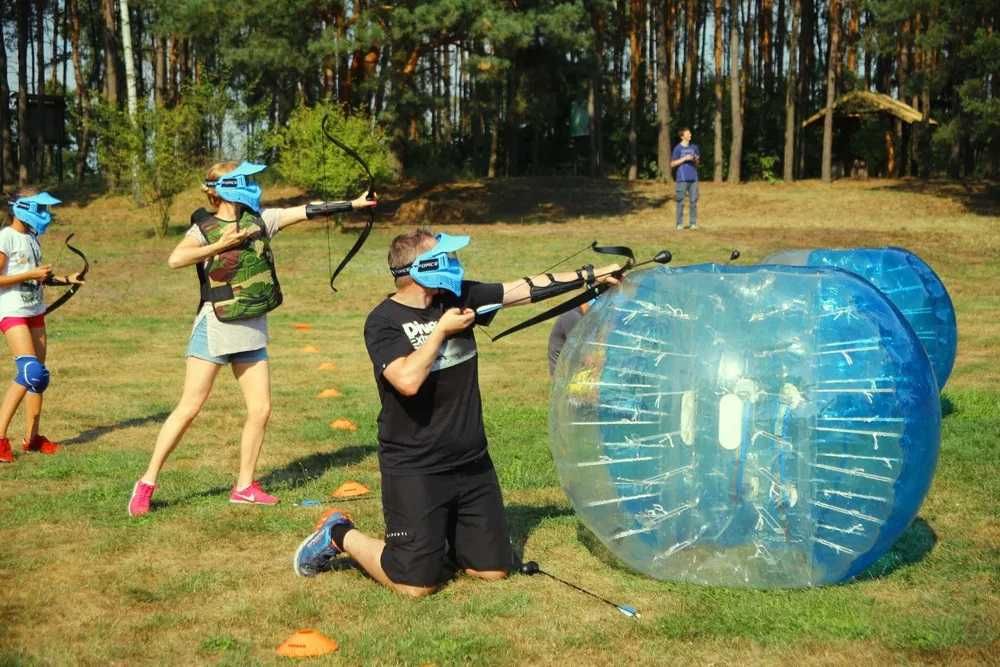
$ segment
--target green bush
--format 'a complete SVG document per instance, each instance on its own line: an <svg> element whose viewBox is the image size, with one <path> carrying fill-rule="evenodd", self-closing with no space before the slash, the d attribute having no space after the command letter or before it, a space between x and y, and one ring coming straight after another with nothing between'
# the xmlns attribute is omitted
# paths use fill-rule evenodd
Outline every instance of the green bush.
<svg viewBox="0 0 1000 667"><path fill-rule="evenodd" d="M142 114L142 123L147 133L148 142L141 171L141 180L146 197L159 211L159 220L155 230L161 236L168 232L170 208L176 196L195 181L195 168L199 166L199 150L202 143L203 115L195 104L182 102L172 108L156 107Z"/></svg>
<svg viewBox="0 0 1000 667"><path fill-rule="evenodd" d="M109 188L115 191L127 190L132 184L131 172L136 160L140 157L143 151L143 136L140 124L135 124L131 122L126 112L102 100L95 104L93 118L96 150L99 169Z"/></svg>
<svg viewBox="0 0 1000 667"><path fill-rule="evenodd" d="M293 111L287 125L273 129L264 140L264 146L277 152L277 159L273 167L280 177L295 185L324 198L355 198L367 185L366 176L358 164L325 137L322 131L323 118L330 113L329 129L336 138L356 150L369 165L377 183L393 179L396 171L395 162L382 131L364 116L347 116L337 107L330 105L318 105L312 108L301 107Z"/></svg>
<svg viewBox="0 0 1000 667"><path fill-rule="evenodd" d="M139 204L155 206L159 215L153 230L159 235L166 234L169 224L169 211L175 196L195 182L195 170L201 168L203 137L206 127L206 116L196 96L170 108L162 107L141 110L133 123L126 111L104 104L97 105L95 116L96 149L101 169L110 188L117 191L133 190Z"/></svg>

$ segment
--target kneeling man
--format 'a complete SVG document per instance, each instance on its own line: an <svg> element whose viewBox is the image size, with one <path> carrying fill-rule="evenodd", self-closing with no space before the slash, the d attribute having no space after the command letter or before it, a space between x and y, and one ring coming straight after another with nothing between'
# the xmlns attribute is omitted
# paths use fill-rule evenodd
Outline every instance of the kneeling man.
<svg viewBox="0 0 1000 667"><path fill-rule="evenodd" d="M394 238L389 253L389 268L396 281L396 291L367 316L364 333L382 407L378 420L379 460L386 539L372 538L355 529L347 513L334 509L300 546L294 557L294 569L301 576L313 576L330 568L336 555L344 552L377 581L401 593L417 597L431 593L454 574L451 563L469 575L486 580L500 580L508 574L512 557L501 492L487 446L482 414L474 324L489 324L499 307L538 301L600 282L616 284L617 264L518 280L510 283L481 283L463 280L463 269L455 253L468 244L470 238L419 230Z"/></svg>

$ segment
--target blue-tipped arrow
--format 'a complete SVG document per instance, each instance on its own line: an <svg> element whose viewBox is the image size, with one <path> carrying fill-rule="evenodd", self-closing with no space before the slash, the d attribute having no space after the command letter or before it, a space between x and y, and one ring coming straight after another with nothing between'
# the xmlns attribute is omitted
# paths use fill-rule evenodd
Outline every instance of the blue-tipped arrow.
<svg viewBox="0 0 1000 667"><path fill-rule="evenodd" d="M530 576L537 574L542 574L587 595L616 608L619 612L628 617L637 619L641 618L641 615L634 606L617 604L592 592L555 576L541 569L536 561L528 561L521 564L520 569L520 573Z"/></svg>

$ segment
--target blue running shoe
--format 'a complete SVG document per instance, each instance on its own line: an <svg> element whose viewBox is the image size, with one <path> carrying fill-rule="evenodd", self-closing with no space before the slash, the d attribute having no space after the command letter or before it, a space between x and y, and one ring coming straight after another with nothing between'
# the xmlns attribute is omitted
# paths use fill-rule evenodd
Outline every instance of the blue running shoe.
<svg viewBox="0 0 1000 667"><path fill-rule="evenodd" d="M330 569L331 562L341 552L331 539L330 530L335 525L347 525L353 528L353 523L349 515L341 510L333 509L322 518L315 531L300 544L293 557L293 569L298 576L311 577Z"/></svg>

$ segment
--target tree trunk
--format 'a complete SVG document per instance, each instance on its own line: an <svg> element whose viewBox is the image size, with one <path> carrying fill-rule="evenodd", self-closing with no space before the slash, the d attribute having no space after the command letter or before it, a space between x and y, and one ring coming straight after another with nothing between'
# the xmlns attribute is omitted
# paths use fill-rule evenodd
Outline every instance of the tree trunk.
<svg viewBox="0 0 1000 667"><path fill-rule="evenodd" d="M127 107L130 118L134 124L137 111L137 101L136 76L134 54L132 44L130 12L129 14L128 0L119 0L124 67L126 88Z"/></svg>
<svg viewBox="0 0 1000 667"><path fill-rule="evenodd" d="M45 8L46 4L45 0L36 0L35 5L35 34L34 38L35 48L35 65L36 93L39 95L45 95L45 90L44 23Z"/></svg>
<svg viewBox="0 0 1000 667"><path fill-rule="evenodd" d="M743 130L743 110L741 96L741 71L740 62L738 0L730 0L729 25L730 57L730 94L732 125L732 138L730 149L728 179L729 183L739 183L741 179L741 169Z"/></svg>
<svg viewBox="0 0 1000 667"><path fill-rule="evenodd" d="M679 52L681 40L676 39L678 10L681 0L671 0L670 4L669 17L669 38L668 49L670 53L670 72L669 76L671 83L671 108L676 111L682 109L682 81Z"/></svg>
<svg viewBox="0 0 1000 667"><path fill-rule="evenodd" d="M787 182L792 182L795 177L795 140L798 129L797 106L797 79L798 73L797 60L800 16L801 12L801 0L792 0L792 13L791 32L789 40L789 50L788 79L786 85L785 105L786 109L784 157L783 166L783 179Z"/></svg>
<svg viewBox="0 0 1000 667"><path fill-rule="evenodd" d="M57 90L59 82L58 74L59 70L59 50L58 46L59 30L59 10L58 1L53 3L52 16L51 53L51 68L50 85L53 90Z"/></svg>
<svg viewBox="0 0 1000 667"><path fill-rule="evenodd" d="M923 24L923 15L917 11L913 21L913 71L918 74L917 79L921 84L921 90L927 78L926 51L916 45ZM909 155L910 176L917 176L921 170L920 150L924 137L924 123L911 123L911 137ZM922 110L921 97L920 91L913 90L911 105L920 112Z"/></svg>
<svg viewBox="0 0 1000 667"><path fill-rule="evenodd" d="M154 40L154 101L157 106L166 106L168 97L167 76L167 54L168 46L166 37L156 37Z"/></svg>
<svg viewBox="0 0 1000 667"><path fill-rule="evenodd" d="M640 71L642 58L642 53L639 35L642 25L642 19L643 0L630 0L629 21L630 67L630 122L628 135L629 163L627 178L631 181L638 178L638 131L642 96L641 89L642 80Z"/></svg>
<svg viewBox="0 0 1000 667"><path fill-rule="evenodd" d="M146 100L148 88L146 88L144 72L144 61L145 22L144 11L142 6L136 7L133 5L130 9L131 23L131 27L134 37L134 44L138 45L134 51L133 66L135 74L135 88L137 99L142 100Z"/></svg>
<svg viewBox="0 0 1000 667"><path fill-rule="evenodd" d="M800 34L797 46L798 51L797 70L797 109L811 109L814 105L812 97L812 77L816 64L816 55L812 45L816 28L816 0L800 0ZM813 171L806 169L805 156L806 158L805 141L799 140L796 146L796 174L798 178L804 178Z"/></svg>
<svg viewBox="0 0 1000 667"><path fill-rule="evenodd" d="M77 114L80 124L75 177L78 185L82 184L85 172L86 160L89 150L90 128L90 107L88 98L87 81L83 68L80 40L81 28L78 0L67 0L67 9L70 21L70 34L76 91Z"/></svg>
<svg viewBox="0 0 1000 667"><path fill-rule="evenodd" d="M846 49L846 70L856 75L858 70L858 47L860 27L860 5L859 0L849 0L846 8L849 13L847 24L847 32L845 41Z"/></svg>
<svg viewBox="0 0 1000 667"><path fill-rule="evenodd" d="M121 83L119 75L119 67L120 59L119 55L117 18L115 10L115 0L102 0L101 4L103 23L103 37L105 89L105 97L108 103L115 107L119 107L121 102Z"/></svg>
<svg viewBox="0 0 1000 667"><path fill-rule="evenodd" d="M16 12L18 63L18 101L17 105L18 121L18 186L23 187L29 182L31 175L29 170L31 150L27 131L28 65L28 56L27 41L29 30L29 13L30 9L27 2L16 2Z"/></svg>
<svg viewBox="0 0 1000 667"><path fill-rule="evenodd" d="M897 52L896 77L898 88L897 99L906 100L907 87L910 71L909 48L909 35L911 28L910 20L908 19L902 22L897 40ZM903 122L897 117L895 130L896 138L895 152L896 156L896 176L902 176L906 174L908 169L908 162L904 144L904 129Z"/></svg>
<svg viewBox="0 0 1000 667"><path fill-rule="evenodd" d="M499 147L499 137L503 120L501 115L502 113L502 98L501 87L499 83L495 84L496 94L495 112L492 130L488 165L487 178L496 178L498 171Z"/></svg>
<svg viewBox="0 0 1000 667"><path fill-rule="evenodd" d="M929 49L925 53L924 63L926 68L922 82L921 97L922 103L921 136L925 141L929 139L930 133L929 127L931 103L931 95L930 86L931 74L930 70L931 66L936 64L936 59ZM931 167L931 152L928 146L921 146L920 174L923 179L929 178Z"/></svg>
<svg viewBox="0 0 1000 667"><path fill-rule="evenodd" d="M168 57L167 80L167 94L169 107L177 103L179 90L178 77L179 47L179 36L173 33L170 38Z"/></svg>
<svg viewBox="0 0 1000 667"><path fill-rule="evenodd" d="M597 177L602 173L603 167L602 153L603 149L602 133L603 127L603 113L604 109L602 84L605 67L604 54L605 35L603 14L597 9L591 7L591 22L594 33L594 41L592 54L593 60L593 65L590 69L590 78L588 94L588 112L590 116L590 173L591 177Z"/></svg>
<svg viewBox="0 0 1000 667"><path fill-rule="evenodd" d="M837 94L837 66L839 58L840 22L840 0L829 0L829 24L830 40L828 54L827 73L826 105L824 118L823 147L821 169L821 177L824 182L828 183L832 182L832 160L834 105Z"/></svg>
<svg viewBox="0 0 1000 667"><path fill-rule="evenodd" d="M684 110L689 118L696 109L695 64L697 56L697 10L698 4L697 0L686 0L685 11L685 41L684 86Z"/></svg>
<svg viewBox="0 0 1000 667"><path fill-rule="evenodd" d="M15 180L13 165L14 154L12 140L11 120L9 112L9 106L7 102L10 98L9 86L6 76L1 76L0 81L0 100L4 101L0 105L0 192L7 183ZM0 72L7 72L7 57L5 48L0 48ZM0 45L5 44L4 22L0 20Z"/></svg>
<svg viewBox="0 0 1000 667"><path fill-rule="evenodd" d="M714 68L715 72L714 87L715 106L713 123L714 135L714 159L713 181L720 184L723 180L724 166L723 143L723 97L724 36L725 32L724 11L724 0L714 0L715 23L714 36Z"/></svg>
<svg viewBox="0 0 1000 667"><path fill-rule="evenodd" d="M787 28L785 14L786 16L786 0L778 0L777 9L777 20L775 32L774 58L775 62L775 80L780 83L784 78L784 53L786 46L786 32Z"/></svg>
<svg viewBox="0 0 1000 667"><path fill-rule="evenodd" d="M760 7L759 23L760 27L760 49L762 56L763 86L768 98L772 89L774 73L773 62L772 28L773 0L762 0Z"/></svg>
<svg viewBox="0 0 1000 667"><path fill-rule="evenodd" d="M119 0L120 15L127 102L127 108L130 120L133 126L137 123L137 107L135 66L132 44L130 12L129 14L128 0ZM131 173L133 198L137 205L142 203L142 193L140 189L138 155L133 155L131 159Z"/></svg>
<svg viewBox="0 0 1000 667"><path fill-rule="evenodd" d="M667 13L666 3L673 0L660 1L654 4L659 8L653 16L657 27L656 54L657 70L656 86L658 125L657 161L660 179L668 183L672 183L672 174L670 166L671 156L671 113L669 95L669 68L667 54L669 50L667 34Z"/></svg>

